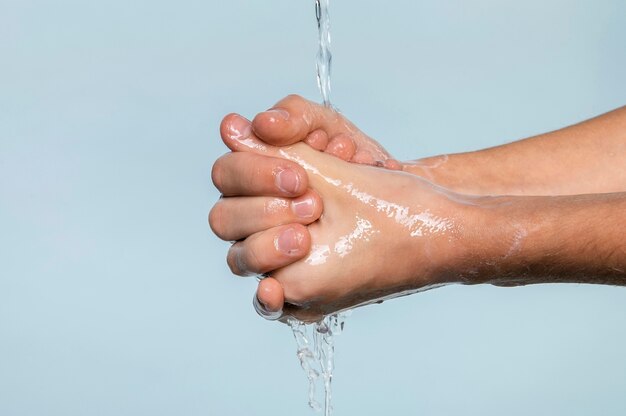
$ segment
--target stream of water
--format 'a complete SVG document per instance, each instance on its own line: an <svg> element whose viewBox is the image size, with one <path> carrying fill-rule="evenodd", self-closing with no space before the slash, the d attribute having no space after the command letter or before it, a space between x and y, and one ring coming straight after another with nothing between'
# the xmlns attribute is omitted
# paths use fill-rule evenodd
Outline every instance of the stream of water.
<svg viewBox="0 0 626 416"><path fill-rule="evenodd" d="M324 410L325 416L331 416L333 411L331 386L334 368L334 346L335 336L343 331L345 321L350 312L345 312L339 314L329 315L319 322L312 324L306 324L291 317L288 321L297 344L297 356L309 382L309 406L316 411ZM330 97L331 89L331 72L332 56L330 48L331 43L329 9L329 0L315 0L315 13L319 34L319 47L316 58L317 78L318 86L322 96L323 104L327 107L332 108ZM323 407L320 403L321 390L317 387L323 384Z"/></svg>
<svg viewBox="0 0 626 416"><path fill-rule="evenodd" d="M319 47L316 61L318 86L322 95L324 106L331 107L330 95L331 91L331 74L332 56L330 48L331 42L330 26L329 7L329 0L315 0L315 12L319 34Z"/></svg>
<svg viewBox="0 0 626 416"><path fill-rule="evenodd" d="M288 320L297 344L297 356L309 382L309 406L316 411L324 410L325 416L329 416L333 413L331 388L334 366L334 338L343 331L345 321L350 312L326 316L322 321L312 324L307 324L292 318ZM323 394L318 388L319 384L323 386ZM323 396L323 406L319 403Z"/></svg>

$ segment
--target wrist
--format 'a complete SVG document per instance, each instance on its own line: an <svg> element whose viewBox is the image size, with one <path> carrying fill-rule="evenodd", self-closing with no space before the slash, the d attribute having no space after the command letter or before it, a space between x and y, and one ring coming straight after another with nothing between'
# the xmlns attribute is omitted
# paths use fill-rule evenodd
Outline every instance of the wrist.
<svg viewBox="0 0 626 416"><path fill-rule="evenodd" d="M497 264L499 258L507 257L507 252L502 250L503 241L519 239L522 233L515 227L506 223L506 216L494 207L506 202L491 198L459 194L438 186L434 186L420 177L415 180L428 185L434 192L429 201L429 208L419 215L424 227L427 231L412 240L411 252L416 254L412 257L417 260L411 264L417 289L427 286L459 283L468 284L486 283L495 272L491 266ZM419 203L413 207L420 207Z"/></svg>
<svg viewBox="0 0 626 416"><path fill-rule="evenodd" d="M499 286L515 286L539 283L581 283L624 284L624 273L626 245L623 239L623 230L618 225L621 213L626 212L626 194L616 194L523 197L514 196L492 197L475 197L471 216L473 224L464 235L467 250L458 267L461 282L470 284L487 283Z"/></svg>
<svg viewBox="0 0 626 416"><path fill-rule="evenodd" d="M457 194L454 201L460 230L456 244L452 251L454 258L448 260L450 265L446 272L446 279L452 283L471 284L489 284L507 286L526 284L530 265L537 263L537 259L541 257L543 249L551 243L545 239L556 234L554 218L544 210L540 209L539 198L533 198L509 196L470 196Z"/></svg>
<svg viewBox="0 0 626 416"><path fill-rule="evenodd" d="M471 152L436 156L402 163L402 170L408 173L419 176L431 182L457 193L472 195L521 195L526 193L523 186L520 182L524 177L521 173L496 163L485 150L477 152Z"/></svg>
<svg viewBox="0 0 626 416"><path fill-rule="evenodd" d="M519 197L503 196L489 197L475 197L473 205L467 209L472 213L468 216L471 222L468 226L464 235L466 250L460 266L460 277L461 283L470 284L492 284L511 285L522 284L518 278L517 272L533 256L534 248L538 244L537 237L543 234L539 231L542 227L535 212L522 202Z"/></svg>
<svg viewBox="0 0 626 416"><path fill-rule="evenodd" d="M489 190L492 179L487 177L483 174L478 174L477 171L480 162L477 158L474 153L464 153L460 154L442 155L419 159L402 163L402 170L406 172L420 177L454 192L479 195L482 194L493 194Z"/></svg>
<svg viewBox="0 0 626 416"><path fill-rule="evenodd" d="M443 185L445 174L446 166L449 159L449 155L440 155L409 161L401 162L401 169L405 172L421 177L435 183Z"/></svg>

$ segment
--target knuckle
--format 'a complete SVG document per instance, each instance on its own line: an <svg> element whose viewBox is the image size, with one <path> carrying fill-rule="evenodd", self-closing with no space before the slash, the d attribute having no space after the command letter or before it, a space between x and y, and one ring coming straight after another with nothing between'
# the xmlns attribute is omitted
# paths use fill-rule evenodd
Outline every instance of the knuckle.
<svg viewBox="0 0 626 416"><path fill-rule="evenodd" d="M235 275L241 275L241 271L238 266L239 261L237 259L238 256L233 248L231 248L228 253L227 258L227 264L231 272Z"/></svg>
<svg viewBox="0 0 626 416"><path fill-rule="evenodd" d="M241 276L248 276L251 274L245 261L244 261L242 253L243 251L242 243L239 242L232 245L227 255L227 264L229 268L234 275Z"/></svg>
<svg viewBox="0 0 626 416"><path fill-rule="evenodd" d="M223 220L223 207L221 202L217 202L212 208L209 213L208 219L210 228L219 238L224 240L225 235L224 231Z"/></svg>
<svg viewBox="0 0 626 416"><path fill-rule="evenodd" d="M263 216L262 220L278 218L282 217L286 215L291 219L290 203L286 199L282 198L270 198L263 202Z"/></svg>
<svg viewBox="0 0 626 416"><path fill-rule="evenodd" d="M271 268L269 263L267 257L263 255L259 255L259 251L253 247L249 247L246 251L245 259L245 263L247 266L249 272L260 273L268 272Z"/></svg>
<svg viewBox="0 0 626 416"><path fill-rule="evenodd" d="M222 156L213 164L211 172L211 178L214 185L221 193L224 185L223 180L224 175L223 173L224 167L223 167L225 156Z"/></svg>
<svg viewBox="0 0 626 416"><path fill-rule="evenodd" d="M305 101L303 97L297 94L290 94L286 96L286 97L283 101L287 103L291 103L296 104Z"/></svg>
<svg viewBox="0 0 626 416"><path fill-rule="evenodd" d="M248 179L252 182L256 181L261 177L268 176L268 172L273 175L273 169L269 169L265 161L259 161L251 166L251 171L249 175L245 175L246 179Z"/></svg>

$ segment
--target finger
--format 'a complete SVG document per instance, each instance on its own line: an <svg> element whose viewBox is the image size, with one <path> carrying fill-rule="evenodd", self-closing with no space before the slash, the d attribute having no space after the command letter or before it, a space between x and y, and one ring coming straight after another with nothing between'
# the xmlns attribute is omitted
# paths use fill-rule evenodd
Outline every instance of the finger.
<svg viewBox="0 0 626 416"><path fill-rule="evenodd" d="M361 149L356 151L354 155L350 161L354 163L382 167L386 169L393 170L402 170L402 164L398 161L394 159L389 159L381 160L376 158L370 151Z"/></svg>
<svg viewBox="0 0 626 416"><path fill-rule="evenodd" d="M281 316L284 302L284 292L280 283L274 278L269 277L260 281L256 293L256 299L258 303L255 307L260 315L269 319L275 319Z"/></svg>
<svg viewBox="0 0 626 416"><path fill-rule="evenodd" d="M209 223L214 233L223 240L228 241L240 240L256 233L275 227L287 224L297 223L305 225L312 223L318 219L322 212L322 200L315 191L310 190L299 198L292 199L263 197L240 197L222 198L214 206L209 215Z"/></svg>
<svg viewBox="0 0 626 416"><path fill-rule="evenodd" d="M311 133L320 128L333 136L340 131L342 124L342 118L335 110L307 100L297 95L290 95L280 101L270 110L260 113L253 119L252 128L255 134L265 142L277 146L283 146L293 144L303 140Z"/></svg>
<svg viewBox="0 0 626 416"><path fill-rule="evenodd" d="M354 155L356 150L356 146L352 138L345 134L339 134L331 139L326 149L326 152L335 156L345 161L350 161Z"/></svg>
<svg viewBox="0 0 626 416"><path fill-rule="evenodd" d="M226 116L222 121L220 127L220 133L222 139L228 148L235 152L250 152L267 155L276 155L279 149L264 142L257 137L252 130L250 121L238 114L233 113Z"/></svg>
<svg viewBox="0 0 626 416"><path fill-rule="evenodd" d="M375 159L373 155L369 151L365 150L358 150L354 155L351 161L354 163L369 165L376 165Z"/></svg>
<svg viewBox="0 0 626 416"><path fill-rule="evenodd" d="M226 153L216 161L212 169L212 180L217 189L225 196L260 196L297 197L303 195L308 187L308 176L303 168L299 164L285 159L277 158L246 152Z"/></svg>
<svg viewBox="0 0 626 416"><path fill-rule="evenodd" d="M384 167L391 170L402 170L402 163L395 159L388 159L384 161Z"/></svg>
<svg viewBox="0 0 626 416"><path fill-rule="evenodd" d="M246 276L262 274L291 264L307 255L310 249L310 234L305 226L297 224L284 225L254 234L242 241L236 243L231 246L227 256L227 263L233 274L241 276Z"/></svg>
<svg viewBox="0 0 626 416"><path fill-rule="evenodd" d="M317 150L321 151L325 150L328 144L329 140L328 136L326 132L322 130L316 130L310 133L309 133L305 140L304 140L306 144Z"/></svg>

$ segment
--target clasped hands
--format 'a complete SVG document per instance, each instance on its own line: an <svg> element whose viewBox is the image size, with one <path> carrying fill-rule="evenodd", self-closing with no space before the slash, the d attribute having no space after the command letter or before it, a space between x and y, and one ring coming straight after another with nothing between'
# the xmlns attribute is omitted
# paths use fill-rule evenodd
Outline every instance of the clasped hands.
<svg viewBox="0 0 626 416"><path fill-rule="evenodd" d="M256 297L259 313L277 318L292 316L305 321L314 321L333 312L438 285L457 282L464 277L459 271L471 253L473 230L481 227L483 220L472 200L446 190L416 175L403 171L403 165L336 111L295 96L289 96L250 121L237 114L226 115L221 125L221 138L231 151L218 159L212 168L212 180L222 196L209 213L209 225L220 239L234 242L227 255L227 263L233 273L240 276L264 275L258 286Z"/></svg>

